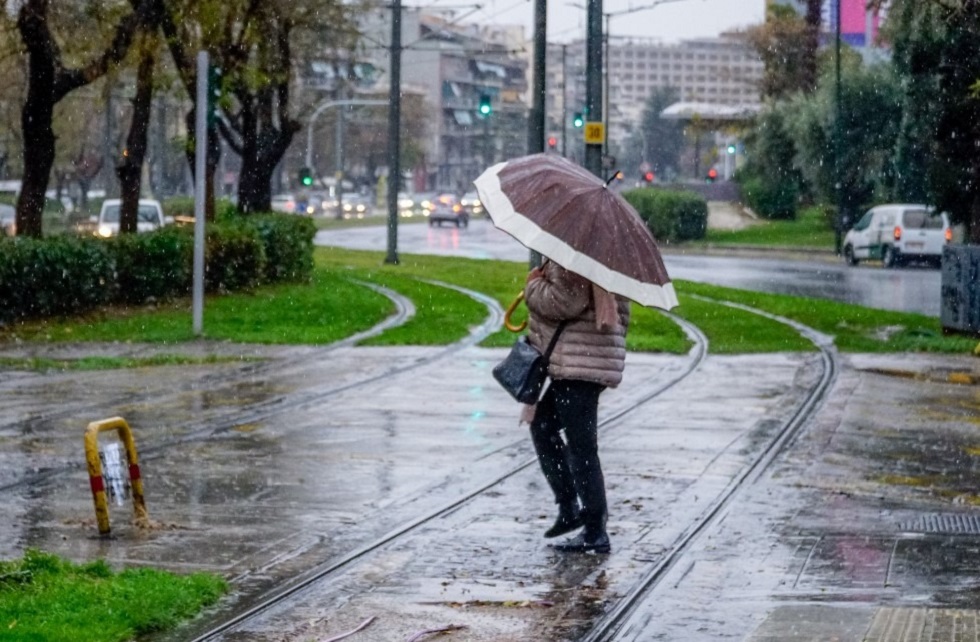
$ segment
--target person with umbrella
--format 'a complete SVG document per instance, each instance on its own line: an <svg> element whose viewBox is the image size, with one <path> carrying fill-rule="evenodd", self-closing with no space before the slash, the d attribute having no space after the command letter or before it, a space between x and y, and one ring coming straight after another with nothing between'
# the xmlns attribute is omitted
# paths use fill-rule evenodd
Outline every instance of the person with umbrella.
<svg viewBox="0 0 980 642"><path fill-rule="evenodd" d="M536 405L526 406L521 418L528 420L539 463L559 507L556 522L543 534L549 539L582 528L576 536L554 546L555 551L609 553L612 547L606 530L607 510L604 479L598 454L598 399L603 390L620 384L625 366L625 341L630 315L629 299L670 310L678 302L652 235L634 209L597 177L557 155L535 154L489 167L475 182L482 202L495 225L511 234L524 245L546 257L544 263L529 272L523 293L529 312L529 342L543 353L556 332L561 332L551 354L548 371L552 382Z"/></svg>

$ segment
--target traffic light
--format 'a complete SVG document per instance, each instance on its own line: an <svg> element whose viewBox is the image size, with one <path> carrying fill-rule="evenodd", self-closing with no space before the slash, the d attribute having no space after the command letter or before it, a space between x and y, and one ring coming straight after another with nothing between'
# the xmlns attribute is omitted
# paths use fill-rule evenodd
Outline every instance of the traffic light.
<svg viewBox="0 0 980 642"><path fill-rule="evenodd" d="M557 145L557 138L554 136L550 136L547 140L548 147L553 150L556 149Z"/></svg>
<svg viewBox="0 0 980 642"><path fill-rule="evenodd" d="M488 116L492 113L491 96L488 94L481 94L479 104L479 113L484 116Z"/></svg>
<svg viewBox="0 0 980 642"><path fill-rule="evenodd" d="M222 95L222 72L220 68L215 66L208 66L207 89L207 125L210 127L214 125L218 116L220 108L219 105Z"/></svg>
<svg viewBox="0 0 980 642"><path fill-rule="evenodd" d="M576 112L573 116L573 126L576 128L581 128L584 124L584 118L582 112Z"/></svg>
<svg viewBox="0 0 980 642"><path fill-rule="evenodd" d="M717 170L715 168L711 168L708 172L706 178L706 182L711 183L715 182L717 178L718 174Z"/></svg>
<svg viewBox="0 0 980 642"><path fill-rule="evenodd" d="M736 148L735 144L729 144L727 147L727 153L731 155L736 153Z"/></svg>
<svg viewBox="0 0 980 642"><path fill-rule="evenodd" d="M643 179L647 184L652 183L655 177L653 172L651 171L646 171L643 175Z"/></svg>
<svg viewBox="0 0 980 642"><path fill-rule="evenodd" d="M303 186L308 187L313 184L313 178L311 170L309 167L302 167L299 172L299 176L300 182Z"/></svg>

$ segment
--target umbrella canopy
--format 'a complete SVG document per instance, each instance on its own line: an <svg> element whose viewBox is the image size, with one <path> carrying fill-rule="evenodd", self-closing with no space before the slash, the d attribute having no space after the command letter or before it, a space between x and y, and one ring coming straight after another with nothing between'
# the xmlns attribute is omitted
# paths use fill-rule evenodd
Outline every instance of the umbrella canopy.
<svg viewBox="0 0 980 642"><path fill-rule="evenodd" d="M668 310L677 305L676 295L653 236L633 207L590 172L566 159L552 154L536 154L493 165L474 181L482 203L496 226L510 234L522 244L606 289L645 305Z"/></svg>

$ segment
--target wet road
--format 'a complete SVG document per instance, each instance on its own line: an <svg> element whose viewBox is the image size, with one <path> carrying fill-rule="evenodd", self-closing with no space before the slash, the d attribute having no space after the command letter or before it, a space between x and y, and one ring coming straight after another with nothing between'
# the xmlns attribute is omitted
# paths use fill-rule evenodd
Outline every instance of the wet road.
<svg viewBox="0 0 980 642"><path fill-rule="evenodd" d="M882 309L915 312L937 317L940 313L940 272L935 269L916 267L886 270L872 264L852 268L823 256L811 261L769 258L748 258L683 254L668 249L664 259L672 278L758 291L828 299ZM407 224L399 226L398 252L520 261L528 259L526 249L485 219L476 219L465 229L431 227L421 224ZM387 237L385 227L374 226L341 230L321 231L316 238L316 244L379 251L386 250Z"/></svg>

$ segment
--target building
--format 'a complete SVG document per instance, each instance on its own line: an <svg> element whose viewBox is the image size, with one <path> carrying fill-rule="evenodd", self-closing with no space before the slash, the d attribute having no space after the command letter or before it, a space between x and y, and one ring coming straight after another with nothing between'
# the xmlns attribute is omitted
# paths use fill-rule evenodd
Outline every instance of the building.
<svg viewBox="0 0 980 642"><path fill-rule="evenodd" d="M521 27L484 27L458 24L448 15L417 8L404 8L402 15L402 40L401 75L403 87L414 87L424 94L431 118L426 136L424 158L413 170L413 189L417 191L452 191L461 193L472 189L471 183L488 165L504 158L523 154L526 150L527 104L527 61L523 54L528 50ZM383 10L369 13L361 23L366 43L389 42L390 13ZM384 70L389 68L387 49L383 47L366 48L365 55L373 65ZM481 100L489 101L490 113L486 115L480 113ZM387 83L387 73L382 73L380 82Z"/></svg>
<svg viewBox="0 0 980 642"><path fill-rule="evenodd" d="M612 39L607 51L604 87L608 89L605 107L610 148L615 150L639 121L647 100L654 90L674 87L681 102L712 104L756 110L761 103L759 84L763 71L763 63L747 42L737 34L728 34L717 38L704 38L669 44L657 40L636 38ZM567 131L569 119L585 106L585 42L579 41L563 47L552 45L548 53L547 79L549 90L546 104L550 134L561 135L563 122ZM580 132L576 131L569 145L570 155L574 155Z"/></svg>

